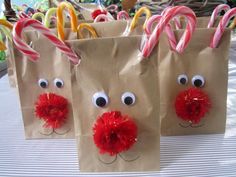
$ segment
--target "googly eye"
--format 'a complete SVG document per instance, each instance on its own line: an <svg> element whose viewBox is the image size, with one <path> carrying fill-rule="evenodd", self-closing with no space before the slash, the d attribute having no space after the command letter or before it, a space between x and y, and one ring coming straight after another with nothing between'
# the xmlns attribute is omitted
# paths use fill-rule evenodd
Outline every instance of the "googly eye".
<svg viewBox="0 0 236 177"><path fill-rule="evenodd" d="M177 80L180 85L186 85L188 83L188 79L187 75L183 74L182 74L180 75L179 75Z"/></svg>
<svg viewBox="0 0 236 177"><path fill-rule="evenodd" d="M124 94L123 92L121 99L123 104L124 104L128 106L133 105L135 102L135 95L133 93L129 92L125 92Z"/></svg>
<svg viewBox="0 0 236 177"><path fill-rule="evenodd" d="M93 104L97 107L105 107L108 103L108 96L103 92L98 92L94 94L92 100Z"/></svg>
<svg viewBox="0 0 236 177"><path fill-rule="evenodd" d="M42 78L43 79L39 79L38 81L38 85L42 88L47 88L48 86L48 81L47 80Z"/></svg>
<svg viewBox="0 0 236 177"><path fill-rule="evenodd" d="M204 76L199 75L195 75L192 79L192 85L196 87L203 87L205 83L205 81L203 77Z"/></svg>
<svg viewBox="0 0 236 177"><path fill-rule="evenodd" d="M63 80L62 80L58 78L57 78L55 79L54 80L54 85L58 88L62 88L64 84Z"/></svg>

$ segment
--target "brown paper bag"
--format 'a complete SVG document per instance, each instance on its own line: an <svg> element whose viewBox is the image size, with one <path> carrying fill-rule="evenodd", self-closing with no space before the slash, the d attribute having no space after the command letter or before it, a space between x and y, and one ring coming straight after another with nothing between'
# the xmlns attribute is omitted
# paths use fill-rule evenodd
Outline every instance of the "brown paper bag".
<svg viewBox="0 0 236 177"><path fill-rule="evenodd" d="M218 48L210 48L209 45L215 30L214 28L208 29L200 28L196 29L188 46L182 54L179 54L170 50L168 40L164 34L160 40L159 47L159 54L158 58L159 66L161 105L160 104L161 132L162 135L184 135L199 134L220 133L224 133L225 129L226 117L227 83L228 77L228 59L230 43L230 30L225 31ZM175 31L175 34L179 39L183 31Z"/></svg>
<svg viewBox="0 0 236 177"><path fill-rule="evenodd" d="M141 171L155 171L159 170L159 154L160 150L159 127L159 101L158 86L157 77L155 71L157 69L156 62L157 53L155 51L149 58L143 59L140 55L140 50L141 36L134 36L132 37L102 38L91 40L71 41L67 43L81 56L81 64L76 66L72 78L73 109L75 126L75 132L78 145L79 163L81 172L108 172ZM103 136L111 138L112 143L103 141ZM126 146L119 144L118 136ZM137 139L134 135L137 130ZM114 130L113 126L119 127ZM98 134L102 133L102 137ZM117 146L113 145L117 142Z"/></svg>
<svg viewBox="0 0 236 177"><path fill-rule="evenodd" d="M11 88L16 88L17 83L16 82L15 64L14 59L14 53L12 40L11 42L7 37L6 44L7 48L6 53L7 69L9 83Z"/></svg>
<svg viewBox="0 0 236 177"><path fill-rule="evenodd" d="M73 117L71 101L71 65L66 55L62 54L48 39L35 30L31 30L24 33L24 37L27 44L31 44L32 48L40 54L40 58L35 62L28 59L27 56L23 55L16 49L14 49L17 82L23 121L24 125L26 139L49 138L74 138L74 134ZM46 119L50 120L50 116L55 114L63 120L58 128L53 128L47 125ZM47 113L41 113L40 115L45 114L41 117L38 116L40 111L44 111Z"/></svg>

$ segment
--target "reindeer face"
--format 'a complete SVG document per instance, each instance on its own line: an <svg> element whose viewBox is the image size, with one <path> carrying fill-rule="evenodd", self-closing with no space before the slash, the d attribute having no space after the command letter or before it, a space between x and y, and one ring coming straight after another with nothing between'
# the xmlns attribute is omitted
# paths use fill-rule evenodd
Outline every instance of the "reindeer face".
<svg viewBox="0 0 236 177"><path fill-rule="evenodd" d="M158 163L151 163L159 156L159 140L158 129L159 125L158 116L158 94L152 95L158 87L156 80L154 58L150 58L142 61L139 52L140 38L133 37L127 38L106 38L94 40L84 40L70 45L81 54L81 63L76 69L76 84L73 84L73 103L75 118L75 125L79 151L80 167L81 171L135 171L140 170L139 163L144 165L143 169L147 170L154 169L158 169ZM147 164L142 163L144 160Z"/></svg>
<svg viewBox="0 0 236 177"><path fill-rule="evenodd" d="M35 62L30 61L27 57L23 56L18 52L16 52L17 56L16 60L17 76L19 88L19 92L25 129L26 138L73 138L73 118L71 100L71 93L70 91L71 87L70 74L71 72L70 67L70 63L66 57L47 40L37 32L30 31L26 33L26 39L27 43L32 43L32 48L40 53L40 58Z"/></svg>
<svg viewBox="0 0 236 177"><path fill-rule="evenodd" d="M194 34L192 39L185 51L181 55L169 49L168 39L164 35L160 42L159 66L161 94L161 103L160 107L161 111L161 120L162 122L161 131L163 135L178 135L195 134L218 133L223 133L225 128L226 112L227 82L227 76L228 60L227 52L224 48L229 46L228 39L231 35L227 32L219 48L213 49L209 47L210 41L213 34L214 30L197 29ZM181 32L176 32L177 37L181 37Z"/></svg>

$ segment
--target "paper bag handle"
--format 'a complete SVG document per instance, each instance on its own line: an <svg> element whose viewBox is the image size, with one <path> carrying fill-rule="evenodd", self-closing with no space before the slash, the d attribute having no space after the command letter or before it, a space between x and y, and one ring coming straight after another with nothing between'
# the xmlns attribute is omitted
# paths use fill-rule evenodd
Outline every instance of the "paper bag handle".
<svg viewBox="0 0 236 177"><path fill-rule="evenodd" d="M47 28L42 25L39 21L33 19L23 18L25 19L21 19L14 25L13 32L13 40L17 49L23 54L27 56L30 59L34 61L36 61L40 56L40 54L34 50L28 45L26 43L22 38L22 33L25 28L30 26L42 34L54 44L57 48L61 50L61 52L65 54L68 58L70 60L75 64L79 64L79 60L77 56L65 43L60 40Z"/></svg>
<svg viewBox="0 0 236 177"><path fill-rule="evenodd" d="M185 16L188 20L188 22L185 30L179 42L175 48L176 52L181 53L183 52L190 40L195 29L196 23L196 18L195 14L190 8L183 6L176 6L171 8L170 8L167 13L164 14L155 28L150 36L146 41L142 50L142 56L145 57L149 57L152 51L157 44L160 37L160 36L165 29L166 27L173 18L177 16Z"/></svg>
<svg viewBox="0 0 236 177"><path fill-rule="evenodd" d="M92 38L98 38L98 36L95 29L89 24L87 23L82 23L78 26L77 30L79 39L83 39L84 37L82 33L82 30L85 29L91 34Z"/></svg>
<svg viewBox="0 0 236 177"><path fill-rule="evenodd" d="M68 9L70 15L71 27L73 32L77 32L78 20L74 7L69 3L65 2L61 2L58 7L57 12L57 22L58 36L60 40L64 41L65 39L64 28L64 24L63 11L66 9Z"/></svg>

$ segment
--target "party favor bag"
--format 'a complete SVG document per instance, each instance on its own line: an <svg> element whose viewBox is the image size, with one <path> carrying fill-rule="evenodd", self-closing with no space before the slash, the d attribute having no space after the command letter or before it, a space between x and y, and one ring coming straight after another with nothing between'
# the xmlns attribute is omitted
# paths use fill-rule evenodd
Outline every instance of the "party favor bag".
<svg viewBox="0 0 236 177"><path fill-rule="evenodd" d="M74 112L75 132L77 141L80 170L83 172L98 172L139 171L154 171L159 170L160 135L159 124L159 95L156 91L159 89L157 79L156 68L157 70L157 52L153 52L149 57L143 58L140 52L140 48L142 36L134 36L130 37L102 38L67 42L75 52L79 54L81 58L80 64L75 66L75 70L72 76L73 112Z"/></svg>
<svg viewBox="0 0 236 177"><path fill-rule="evenodd" d="M28 139L43 138L73 138L74 134L73 117L71 101L71 84L70 80L71 76L71 64L69 60L72 60L75 64L77 61L77 55L68 47L38 21L31 19L22 19L15 24L13 33L15 46L14 52L18 87L21 109L25 132L25 137ZM33 27L35 31L28 31L23 34L23 30L29 26Z"/></svg>
<svg viewBox="0 0 236 177"><path fill-rule="evenodd" d="M197 28L191 37L192 30L196 24L192 24L191 19L188 19L189 22L186 27L188 32L183 33L183 30L173 32L179 41L180 37L183 43L178 44L176 48L169 48L169 40L164 34L159 43L159 54L158 59L159 65L161 105L160 104L161 134L164 135L186 135L197 134L220 133L224 133L225 129L226 117L227 84L228 76L228 59L230 43L230 30L228 29L222 32L229 20L235 13L236 9L232 9L225 14L218 27L209 29L205 28ZM187 44L190 39L189 45Z"/></svg>

